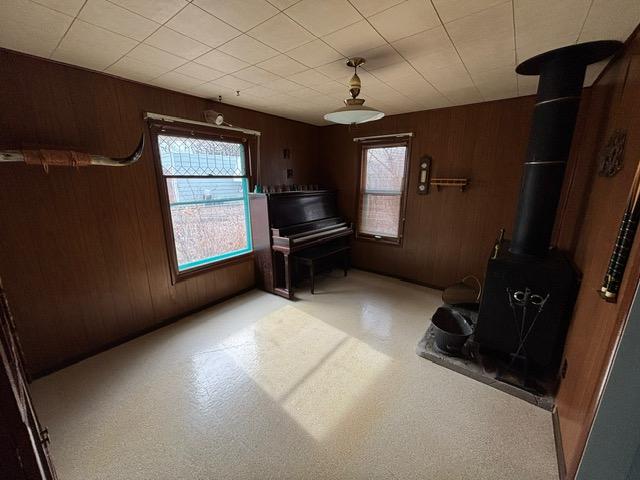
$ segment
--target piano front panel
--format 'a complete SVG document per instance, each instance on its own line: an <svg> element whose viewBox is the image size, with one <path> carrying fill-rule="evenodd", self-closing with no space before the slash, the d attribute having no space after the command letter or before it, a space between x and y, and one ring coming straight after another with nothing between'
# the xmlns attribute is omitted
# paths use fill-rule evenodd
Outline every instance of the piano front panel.
<svg viewBox="0 0 640 480"><path fill-rule="evenodd" d="M288 192L267 194L269 206L269 214L272 228L279 228L317 221L338 216L336 192L328 191L315 191L313 192Z"/></svg>

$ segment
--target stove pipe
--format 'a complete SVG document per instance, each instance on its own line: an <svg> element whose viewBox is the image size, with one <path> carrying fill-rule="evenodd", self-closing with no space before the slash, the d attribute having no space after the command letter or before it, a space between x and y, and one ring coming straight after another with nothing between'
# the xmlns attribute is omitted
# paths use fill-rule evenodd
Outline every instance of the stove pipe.
<svg viewBox="0 0 640 480"><path fill-rule="evenodd" d="M535 107L526 157L515 223L509 250L515 254L534 256L544 256L548 250L563 182L563 178L572 140L587 65L604 59L615 53L623 44L617 41L594 41L556 49L536 56L518 65L516 72L523 75L540 75Z"/></svg>

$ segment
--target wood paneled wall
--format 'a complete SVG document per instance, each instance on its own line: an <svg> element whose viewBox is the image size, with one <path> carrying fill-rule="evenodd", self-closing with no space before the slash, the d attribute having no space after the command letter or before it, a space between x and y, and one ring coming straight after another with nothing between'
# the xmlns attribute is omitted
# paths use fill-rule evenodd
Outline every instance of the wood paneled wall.
<svg viewBox="0 0 640 480"><path fill-rule="evenodd" d="M627 202L627 197L634 173L640 161L640 42L638 36L629 44L626 53L611 66L592 90L589 108L584 114L586 126L579 145L574 147L576 169L569 177L564 217L558 233L559 244L564 248L574 252L574 262L583 274L583 278L565 348L565 356L568 365L566 376L561 383L557 398L557 405L568 476L574 478L595 413L604 381L636 288L640 271L639 237L635 242L617 303L606 303L596 293L602 282ZM626 153L622 171L612 178L597 176L598 155L612 131L619 128L627 129Z"/></svg>
<svg viewBox="0 0 640 480"><path fill-rule="evenodd" d="M357 204L356 191L359 164L358 147L352 137L405 132L413 132L415 136L412 141L404 238L400 247L363 240L355 241L353 247L353 262L355 266L442 288L457 281L471 273L482 279L494 241L503 226L509 232L512 227L534 101L532 96L500 101L391 116L378 121L353 128L342 126L322 127L321 132L321 157L327 182L340 190L339 201L343 212L355 221ZM432 156L432 177L468 177L472 184L464 193L455 188L445 188L439 191L432 187L428 195L418 195L417 190L420 158L424 155Z"/></svg>
<svg viewBox="0 0 640 480"><path fill-rule="evenodd" d="M147 147L141 161L129 167L51 168L47 175L38 166L0 164L0 271L23 343L29 373L39 374L89 354L207 304L251 287L255 283L252 260L199 275L172 286L151 149ZM317 127L131 82L6 51L0 51L0 146L15 147L30 145L70 147L111 156L126 156L135 145L144 126L142 116L145 111L201 120L203 110L211 108L221 111L232 124L261 131L262 183L283 183L285 168L294 168L294 183L316 183ZM283 160L282 148L290 148L292 158Z"/></svg>

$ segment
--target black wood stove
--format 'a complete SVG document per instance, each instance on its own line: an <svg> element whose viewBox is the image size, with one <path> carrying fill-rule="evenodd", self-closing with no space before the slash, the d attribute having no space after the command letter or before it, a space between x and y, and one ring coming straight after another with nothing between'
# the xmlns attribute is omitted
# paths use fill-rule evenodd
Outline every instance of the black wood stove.
<svg viewBox="0 0 640 480"><path fill-rule="evenodd" d="M540 76L529 142L525 162L518 207L511 241L497 244L489 261L474 339L481 351L502 358L513 371L555 373L558 368L578 285L577 274L564 253L549 247L576 120L587 65L604 59L615 53L623 44L616 41L596 41L561 48L534 57L519 65L516 70L519 74Z"/></svg>

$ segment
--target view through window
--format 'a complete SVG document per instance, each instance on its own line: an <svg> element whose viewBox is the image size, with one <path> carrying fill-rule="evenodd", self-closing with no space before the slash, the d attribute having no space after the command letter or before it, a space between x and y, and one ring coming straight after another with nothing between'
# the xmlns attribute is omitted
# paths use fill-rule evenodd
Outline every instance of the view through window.
<svg viewBox="0 0 640 480"><path fill-rule="evenodd" d="M227 141L159 134L157 138L163 177L165 181L178 271L181 272L206 265L251 251L251 240L248 207L248 183L244 144L239 141Z"/></svg>
<svg viewBox="0 0 640 480"><path fill-rule="evenodd" d="M358 229L358 236L369 236L379 240L383 239L397 243L401 237L402 220L407 154L407 143L389 145L374 145L362 147L362 163L360 193L360 211Z"/></svg>

